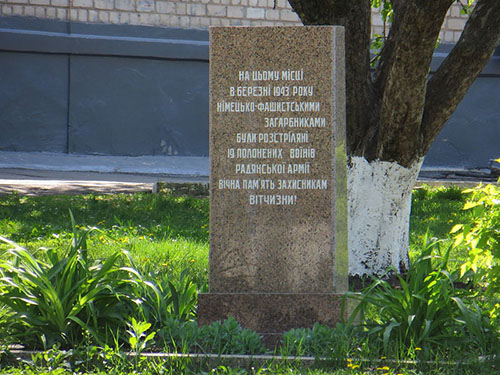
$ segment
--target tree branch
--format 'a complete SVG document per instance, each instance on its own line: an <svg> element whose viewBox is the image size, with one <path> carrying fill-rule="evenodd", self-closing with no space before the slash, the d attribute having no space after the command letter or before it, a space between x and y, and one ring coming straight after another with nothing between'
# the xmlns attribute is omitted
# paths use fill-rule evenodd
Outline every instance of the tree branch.
<svg viewBox="0 0 500 375"><path fill-rule="evenodd" d="M370 123L369 119L373 101L370 73L370 47L371 41L370 37L371 25L371 0L356 1L348 0L289 0L290 4L305 25L340 25L345 27L346 43L346 110L348 127L347 132L347 149L349 154L362 154L364 139L369 132Z"/></svg>
<svg viewBox="0 0 500 375"><path fill-rule="evenodd" d="M380 61L375 73L375 91L380 100L377 106L379 111L378 116L374 121L378 124L376 142L371 142L372 148L368 155L371 160L377 158L387 161L396 161L405 166L409 166L418 156L416 146L421 144L420 129L425 99L426 86L429 68L437 39L447 12L453 0L409 0L399 2L395 10L394 19L388 38L382 51Z"/></svg>
<svg viewBox="0 0 500 375"><path fill-rule="evenodd" d="M458 42L428 83L422 126L423 143L421 153L424 155L439 132L459 104L474 81L488 62L500 41L500 0L478 0Z"/></svg>

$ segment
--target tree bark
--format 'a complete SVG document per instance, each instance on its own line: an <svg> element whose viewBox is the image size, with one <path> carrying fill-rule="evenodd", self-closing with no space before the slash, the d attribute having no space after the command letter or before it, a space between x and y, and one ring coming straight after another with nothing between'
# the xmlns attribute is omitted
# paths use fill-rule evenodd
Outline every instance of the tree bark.
<svg viewBox="0 0 500 375"><path fill-rule="evenodd" d="M430 1L416 0L408 0L400 3L396 11L389 35L381 53L380 62L375 72L375 90L377 98L377 117L373 118L377 133L375 141L366 140L371 143L365 147L370 151L363 155L369 160L375 160L394 161L405 167L411 166L422 154L422 139L420 129L425 99L426 86L429 68L440 30L452 0L434 0Z"/></svg>
<svg viewBox="0 0 500 375"><path fill-rule="evenodd" d="M459 41L435 74L429 79L430 63L440 31L448 10L455 0L393 0L394 20L374 74L370 69L370 40L371 0L288 0L305 25L343 25L346 30L346 99L348 169L350 274L357 275L383 273L387 266L402 271L408 266L408 235L411 192L425 154L436 136L490 58L500 39L500 0L478 0Z"/></svg>
<svg viewBox="0 0 500 375"><path fill-rule="evenodd" d="M374 99L370 68L370 49L371 41L370 37L371 25L371 0L365 0L357 1L347 0L289 0L290 4L305 25L339 25L345 27L346 49L346 112L348 127L348 134L347 151L350 155L363 148L363 137L359 135L374 134L374 130L370 130Z"/></svg>
<svg viewBox="0 0 500 375"><path fill-rule="evenodd" d="M368 160L395 161L406 168L425 155L434 139L492 55L500 40L500 0L478 0L464 30L460 40L435 74L428 81L430 64L439 33L447 12L454 0L393 0L395 17L373 77L370 72L370 60L371 0L288 0L305 25L343 25L346 30L347 125L347 150L349 155L363 156Z"/></svg>
<svg viewBox="0 0 500 375"><path fill-rule="evenodd" d="M478 0L459 40L451 52L428 83L422 125L423 147L421 155L426 153L437 135L463 98L474 81L489 61L500 41L500 0Z"/></svg>

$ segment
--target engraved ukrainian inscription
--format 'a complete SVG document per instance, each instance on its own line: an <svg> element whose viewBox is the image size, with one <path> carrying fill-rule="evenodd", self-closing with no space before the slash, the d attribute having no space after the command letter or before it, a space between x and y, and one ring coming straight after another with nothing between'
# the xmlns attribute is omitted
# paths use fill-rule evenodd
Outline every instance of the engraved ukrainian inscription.
<svg viewBox="0 0 500 375"><path fill-rule="evenodd" d="M334 84L336 58L331 47L337 42L331 28L313 27L285 28L238 28L211 28L210 85L211 232L210 273L210 289L214 292L245 292L322 293L335 291L333 266L335 242L334 232L336 185L335 151L337 143L344 138L337 136Z"/></svg>
<svg viewBox="0 0 500 375"><path fill-rule="evenodd" d="M327 190L330 182L326 176L310 173L315 170L315 160L318 153L330 153L331 149L319 150L311 146L311 140L323 136L317 129L326 129L333 125L322 115L321 108L329 105L315 98L315 84L308 79L307 69L301 68L297 70L241 70L233 73L236 84L221 90L227 94L216 102L216 111L230 117L252 114L263 114L263 117L255 116L255 123L251 132L240 132L235 130L233 141L226 150L226 162L231 165L237 178L220 178L217 185L218 189L241 190L247 191L248 205L296 205L302 194L298 191L317 190ZM255 178L256 175L269 178Z"/></svg>

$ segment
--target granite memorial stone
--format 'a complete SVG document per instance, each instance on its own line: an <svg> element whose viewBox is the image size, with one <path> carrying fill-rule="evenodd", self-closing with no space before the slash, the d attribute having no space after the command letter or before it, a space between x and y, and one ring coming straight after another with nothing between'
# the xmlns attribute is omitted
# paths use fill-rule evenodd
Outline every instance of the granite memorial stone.
<svg viewBox="0 0 500 375"><path fill-rule="evenodd" d="M292 328L312 326L316 322L333 325L341 318L341 297L347 290L347 214L345 140L344 31L343 27L322 26L318 27L215 27L210 29L210 123L211 193L209 293L199 295L199 323L203 324L233 316L244 326L266 335L278 334Z"/></svg>

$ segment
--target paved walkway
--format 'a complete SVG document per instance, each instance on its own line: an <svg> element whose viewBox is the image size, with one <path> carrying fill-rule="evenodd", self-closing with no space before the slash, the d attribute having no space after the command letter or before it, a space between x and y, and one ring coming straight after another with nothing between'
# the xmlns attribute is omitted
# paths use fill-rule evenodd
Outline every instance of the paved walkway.
<svg viewBox="0 0 500 375"><path fill-rule="evenodd" d="M71 172L40 170L14 169L0 169L0 194L5 194L16 192L25 195L62 194L110 193L120 193L149 192L155 191L156 182L185 183L189 182L202 183L208 183L208 178L204 177L182 176L155 174L126 173Z"/></svg>
<svg viewBox="0 0 500 375"><path fill-rule="evenodd" d="M149 192L155 191L157 182L178 183L208 183L208 176L197 176L133 173L110 173L67 171L33 170L28 169L0 168L0 195L15 192L25 195L64 194L107 193L120 193ZM490 176L476 176L457 174L446 175L426 172L424 171L417 182L417 186L427 185L436 186L459 186L463 188L476 186L480 181L484 183L491 183L496 181L496 177Z"/></svg>
<svg viewBox="0 0 500 375"><path fill-rule="evenodd" d="M34 195L47 194L112 193L129 193L141 191L153 191L157 182L185 183L189 182L208 183L208 158L194 157L138 156L140 157L83 155L73 155L53 153L23 152L10 152L0 151L0 194L10 193L16 191L22 194L30 194Z"/></svg>
<svg viewBox="0 0 500 375"><path fill-rule="evenodd" d="M91 156L39 153L0 152L0 194L5 194L17 191L21 194L35 195L48 194L116 193L130 193L144 191L155 191L157 182L182 183L208 183L208 158L147 156L141 157ZM492 175L489 170L481 171L471 171L449 170L440 171L422 170L417 185L454 185L464 187L476 186L478 182L491 183L497 181L498 176Z"/></svg>

